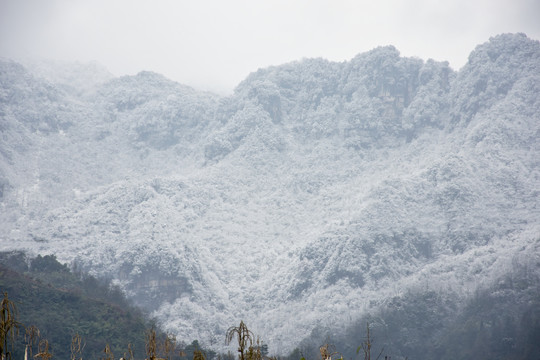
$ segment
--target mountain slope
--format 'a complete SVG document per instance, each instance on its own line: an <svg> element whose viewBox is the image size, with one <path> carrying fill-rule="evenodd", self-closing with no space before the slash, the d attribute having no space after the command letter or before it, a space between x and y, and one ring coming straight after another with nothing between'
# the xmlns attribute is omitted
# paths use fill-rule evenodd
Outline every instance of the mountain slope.
<svg viewBox="0 0 540 360"><path fill-rule="evenodd" d="M26 72L21 65L2 62L3 94L14 94L3 98L2 180L3 184L2 247L54 253L64 261L76 261L96 275L112 277L135 301L154 311L160 322L186 340L197 338L218 349L225 329L243 319L270 344L271 353L291 350L300 338L309 336L315 327L328 327L335 334L369 313L376 313L390 299L410 291L436 291L460 311L476 289L488 288L518 261L530 262L531 272L538 273L540 158L540 44L521 34L504 34L476 47L464 68L455 73L446 63L401 57L394 47L380 47L341 64L314 58L260 70L247 77L228 98L197 92L149 72L108 81L91 93L68 92ZM37 118L23 115L26 108L54 108L63 105L45 132ZM17 145L19 137L25 139L26 148Z"/></svg>
<svg viewBox="0 0 540 360"><path fill-rule="evenodd" d="M23 325L16 336L12 354L14 358L23 358L25 346L25 327L35 326L39 329L41 340L46 339L50 344L49 350L56 358L70 358L70 349L72 337L78 333L83 339L81 356L89 358L99 358L103 352L107 343L115 354L127 353L129 343L134 351L140 358L145 352L145 335L152 325L137 309L130 305L118 290L114 291L91 277L80 277L70 272L66 266L59 263L52 257L39 257L31 260L25 258L23 254L0 254L0 291L8 293L10 300L14 302L17 310L16 320ZM15 270L6 263L17 259L19 269ZM32 352L37 353L37 341ZM31 263L31 270L27 266L25 260Z"/></svg>

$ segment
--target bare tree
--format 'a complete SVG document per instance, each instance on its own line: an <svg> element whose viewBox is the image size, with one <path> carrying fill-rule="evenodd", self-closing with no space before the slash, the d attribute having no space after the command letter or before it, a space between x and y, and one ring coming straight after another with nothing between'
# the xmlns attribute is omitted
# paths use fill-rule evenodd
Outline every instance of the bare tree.
<svg viewBox="0 0 540 360"><path fill-rule="evenodd" d="M82 349L83 351L85 345L82 341L82 337L77 333L72 337L71 346L71 360L82 360Z"/></svg>
<svg viewBox="0 0 540 360"><path fill-rule="evenodd" d="M247 356L246 349L253 346L253 334L248 329L242 320L238 327L231 327L227 330L226 335L226 343L227 345L236 337L238 341L238 345L239 359L242 360L246 360L246 354Z"/></svg>
<svg viewBox="0 0 540 360"><path fill-rule="evenodd" d="M32 325L25 329L25 344L26 342L25 351L25 359L29 358L33 358L33 346L39 343L40 332L39 330L36 326Z"/></svg>
<svg viewBox="0 0 540 360"><path fill-rule="evenodd" d="M38 352L39 353L34 356L35 358L39 358L42 360L49 360L52 356L52 355L49 351L49 344L47 340L44 339L39 342L38 348Z"/></svg>
<svg viewBox="0 0 540 360"><path fill-rule="evenodd" d="M12 351L9 352L8 345L11 345L11 351L15 341L15 337L18 333L19 329L22 325L16 320L17 312L15 303L9 300L7 292L4 292L4 298L1 303L0 324L0 355L2 360L10 360L12 357Z"/></svg>
<svg viewBox="0 0 540 360"><path fill-rule="evenodd" d="M364 353L364 360L371 360L371 355L372 341L370 335L370 330L369 323L368 321L366 328L367 326L367 333L366 338L362 344L357 349L357 354L359 353L360 349L362 349ZM378 360L382 354L383 350L384 352L384 346L376 358L376 360Z"/></svg>

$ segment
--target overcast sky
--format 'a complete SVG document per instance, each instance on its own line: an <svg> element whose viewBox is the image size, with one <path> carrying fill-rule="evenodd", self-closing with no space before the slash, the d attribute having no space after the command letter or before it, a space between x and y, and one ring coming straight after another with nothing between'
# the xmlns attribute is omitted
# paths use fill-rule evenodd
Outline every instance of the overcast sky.
<svg viewBox="0 0 540 360"><path fill-rule="evenodd" d="M523 32L533 39L540 39L540 0L534 0L304 0L87 0L0 0L0 56L12 58L31 57L85 62L96 61L108 68L114 75L135 74L142 70L156 71L171 79L200 89L228 93L251 72L260 68L309 57L321 57L336 61L349 60L357 54L381 45L394 45L405 56L416 56L424 59L447 60L454 69L459 69L477 44L487 41L490 36L506 32Z"/></svg>

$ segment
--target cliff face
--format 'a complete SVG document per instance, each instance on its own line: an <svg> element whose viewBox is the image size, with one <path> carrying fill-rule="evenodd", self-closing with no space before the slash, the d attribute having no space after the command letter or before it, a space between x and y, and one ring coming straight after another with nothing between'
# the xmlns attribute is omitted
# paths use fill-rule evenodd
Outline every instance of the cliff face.
<svg viewBox="0 0 540 360"><path fill-rule="evenodd" d="M401 57L395 47L380 47L341 64L313 58L257 71L240 83L232 96L224 98L194 90L148 72L97 83L80 92L49 74L46 81L38 72L9 61L0 62L1 109L0 169L2 249L24 249L55 254L64 261L75 261L97 275L111 277L183 340L198 339L208 344L220 344L227 328L242 318L277 351L289 351L315 328L328 328L334 335L368 315L378 313L391 301L413 303L426 294L436 293L442 301L440 324L449 324L452 312L460 312L476 292L491 287L519 264L526 264L529 273L538 274L540 150L540 44L520 34L496 36L472 51L467 65L457 73L443 63Z"/></svg>

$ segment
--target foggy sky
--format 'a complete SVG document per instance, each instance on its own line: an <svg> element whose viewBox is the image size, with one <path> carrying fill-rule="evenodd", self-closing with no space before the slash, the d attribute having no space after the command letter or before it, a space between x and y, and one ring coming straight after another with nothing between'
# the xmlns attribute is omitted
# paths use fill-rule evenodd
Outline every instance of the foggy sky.
<svg viewBox="0 0 540 360"><path fill-rule="evenodd" d="M129 0L0 0L0 56L16 59L26 57L88 62L98 61L116 75L135 74L142 70L156 71L176 81L206 90L228 93L251 72L260 68L309 57L321 57L336 61L349 60L357 54L381 45L394 45L405 56L416 56L424 59L447 60L456 71L465 64L468 55L476 45L487 41L489 37L506 32L524 32L532 39L540 39L540 0L385 0L375 1L331 0L210 0L182 1L167 0L153 1Z"/></svg>

